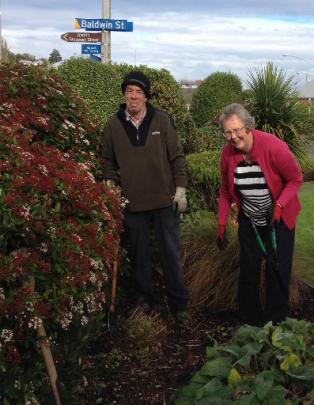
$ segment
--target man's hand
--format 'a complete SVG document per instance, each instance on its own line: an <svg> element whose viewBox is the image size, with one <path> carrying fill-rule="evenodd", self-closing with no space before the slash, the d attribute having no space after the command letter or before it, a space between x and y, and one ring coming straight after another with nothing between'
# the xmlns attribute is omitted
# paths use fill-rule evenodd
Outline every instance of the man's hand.
<svg viewBox="0 0 314 405"><path fill-rule="evenodd" d="M279 222L281 217L282 207L280 204L276 203L273 210L273 217L270 225L272 225L277 222Z"/></svg>
<svg viewBox="0 0 314 405"><path fill-rule="evenodd" d="M186 210L187 206L186 192L186 188L182 187L176 187L176 191L173 202L177 207L177 211L180 213L182 213Z"/></svg>
<svg viewBox="0 0 314 405"><path fill-rule="evenodd" d="M216 239L217 245L219 249L221 251L226 249L228 245L228 241L225 235L225 231L226 227L227 226L218 224L217 226L216 235Z"/></svg>

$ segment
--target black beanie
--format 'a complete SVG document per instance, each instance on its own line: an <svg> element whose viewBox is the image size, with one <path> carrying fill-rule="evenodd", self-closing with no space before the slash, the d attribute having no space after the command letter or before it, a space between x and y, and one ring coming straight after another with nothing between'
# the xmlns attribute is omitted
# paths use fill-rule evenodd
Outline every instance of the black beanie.
<svg viewBox="0 0 314 405"><path fill-rule="evenodd" d="M147 99L151 98L150 97L150 81L146 75L145 75L140 71L132 71L125 75L125 76L121 85L122 92L124 95L127 84L128 85L135 85L141 88L144 92Z"/></svg>

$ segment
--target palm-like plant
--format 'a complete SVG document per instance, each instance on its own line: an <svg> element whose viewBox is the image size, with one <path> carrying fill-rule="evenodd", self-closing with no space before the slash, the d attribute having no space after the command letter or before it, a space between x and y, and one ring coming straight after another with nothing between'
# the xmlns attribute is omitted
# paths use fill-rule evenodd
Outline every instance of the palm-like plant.
<svg viewBox="0 0 314 405"><path fill-rule="evenodd" d="M286 75L283 70L273 65L270 61L266 66L249 71L248 76L249 77L248 84L249 90L251 94L250 105L251 114L255 117L257 128L266 132L272 133L286 142L302 166L306 166L307 161L304 146L304 141L300 133L298 132L300 116L299 111L296 107L297 99L296 91L293 84L293 76L286 79Z"/></svg>

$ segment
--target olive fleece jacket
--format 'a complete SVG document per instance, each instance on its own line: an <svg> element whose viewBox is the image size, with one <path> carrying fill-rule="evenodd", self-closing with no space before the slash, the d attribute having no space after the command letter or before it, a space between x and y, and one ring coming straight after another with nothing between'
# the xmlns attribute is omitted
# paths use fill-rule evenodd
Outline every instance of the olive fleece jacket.
<svg viewBox="0 0 314 405"><path fill-rule="evenodd" d="M176 186L186 187L187 181L185 158L179 141L177 132L169 117L165 112L155 109L151 104L146 103L146 115L138 129L132 123L126 119L125 110L125 104L121 105L120 110L109 120L104 129L102 142L103 170L103 176L105 180L112 180L121 186L124 197L128 200L127 209L131 212L137 212L163 208L172 205Z"/></svg>

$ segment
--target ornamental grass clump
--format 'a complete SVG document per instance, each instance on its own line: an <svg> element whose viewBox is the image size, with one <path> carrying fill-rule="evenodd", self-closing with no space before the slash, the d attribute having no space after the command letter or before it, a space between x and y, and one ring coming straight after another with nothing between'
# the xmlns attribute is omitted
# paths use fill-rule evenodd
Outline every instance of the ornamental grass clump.
<svg viewBox="0 0 314 405"><path fill-rule="evenodd" d="M51 396L48 380L38 345L37 332L39 326L44 325L51 346L63 391L63 400L75 399L75 386L82 377L80 372L87 346L102 330L109 294L110 274L114 261L118 260L119 235L122 227L121 200L115 188L110 189L97 180L100 163L96 125L86 115L81 101L70 89L44 71L17 65L13 66L1 66L0 71L0 249L0 403L23 403L28 400L43 400Z"/></svg>
<svg viewBox="0 0 314 405"><path fill-rule="evenodd" d="M237 226L236 221L231 219L227 229L227 238L229 242L228 246L224 251L220 251L217 246L215 237L216 221L214 214L208 215L203 212L198 220L194 220L188 227L184 227L183 236L185 279L188 285L190 292L190 303L194 310L200 312L208 310L219 311L229 310L233 311L237 310L237 300L240 258L240 253L239 244L237 238ZM304 288L296 274L292 274L290 285L290 306L291 310L297 310L302 302L302 296ZM263 300L264 294L264 280L262 272L261 283L261 297ZM232 215L236 215L235 211Z"/></svg>

